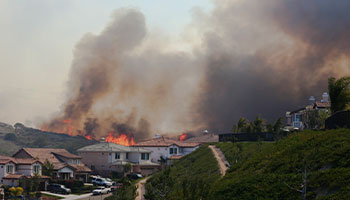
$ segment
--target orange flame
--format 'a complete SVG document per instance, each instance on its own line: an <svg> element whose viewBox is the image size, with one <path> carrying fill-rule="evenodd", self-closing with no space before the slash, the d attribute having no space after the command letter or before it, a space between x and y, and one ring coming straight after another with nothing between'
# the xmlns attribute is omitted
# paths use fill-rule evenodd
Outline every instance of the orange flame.
<svg viewBox="0 0 350 200"><path fill-rule="evenodd" d="M180 141L182 141L186 140L187 136L186 132L185 134L184 132L181 136L180 134Z"/></svg>
<svg viewBox="0 0 350 200"><path fill-rule="evenodd" d="M92 140L92 136L90 135L85 135L84 137L89 140Z"/></svg>
<svg viewBox="0 0 350 200"><path fill-rule="evenodd" d="M72 126L71 121L70 119L66 120L62 120L64 121L62 122L67 124L67 134L71 136L72 136L73 132L74 126Z"/></svg>
<svg viewBox="0 0 350 200"><path fill-rule="evenodd" d="M122 145L126 146L130 146L135 144L134 139L135 138L131 137L130 138L125 134L121 134L117 137L115 137L113 136L113 132L112 132L106 137L105 141L107 142L111 142Z"/></svg>

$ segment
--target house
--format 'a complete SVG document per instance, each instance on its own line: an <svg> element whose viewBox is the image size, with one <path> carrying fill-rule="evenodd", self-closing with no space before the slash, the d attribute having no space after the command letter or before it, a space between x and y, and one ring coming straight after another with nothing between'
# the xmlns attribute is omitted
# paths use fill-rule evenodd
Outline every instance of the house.
<svg viewBox="0 0 350 200"><path fill-rule="evenodd" d="M202 144L209 143L218 142L219 140L219 139L218 135L209 133L205 133L207 134L200 134L202 135L192 137L185 140L183 141L186 142L193 142Z"/></svg>
<svg viewBox="0 0 350 200"><path fill-rule="evenodd" d="M81 157L70 153L64 149L37 148L22 148L12 156L15 158L34 159L38 159L42 163L49 162L53 164L54 174L54 179L61 179L65 180L74 179L74 178L82 181L87 182L89 175L92 171L81 161Z"/></svg>
<svg viewBox="0 0 350 200"><path fill-rule="evenodd" d="M307 121L308 121L307 117L307 112L310 111L319 111L317 112L324 111L328 111L330 108L331 104L329 100L329 96L326 91L322 94L322 98L320 101L316 101L316 98L312 95L309 99L309 105L307 105L296 110L290 112L286 112L286 122L287 128L294 130L302 130L307 127Z"/></svg>
<svg viewBox="0 0 350 200"><path fill-rule="evenodd" d="M47 184L48 186L48 181L50 177L44 176L42 176L42 164L39 160L31 158L17 158L4 156L0 155L0 180L1 184L2 184L10 186L17 186L20 184L20 180L30 179L36 175L40 175L40 182L41 188L46 189Z"/></svg>
<svg viewBox="0 0 350 200"><path fill-rule="evenodd" d="M169 138L162 136L160 136L155 138L143 141L140 142L132 146L136 147L140 147L147 150L151 151L152 153L150 158L152 162L156 162L159 163L163 160L169 160L180 159L181 157L186 155L192 152L197 149L200 145L200 143L194 142L189 142L181 141Z"/></svg>
<svg viewBox="0 0 350 200"><path fill-rule="evenodd" d="M107 176L111 175L113 173L117 173L119 176L124 174L125 170L125 166L129 164L132 166L131 171L140 173L144 175L148 175L153 173L159 169L159 164L151 161L150 159L151 157L152 151L139 147L125 146L118 144L107 142L101 139L100 143L84 147L78 150L79 155L82 157L82 161L88 165L95 173L100 175Z"/></svg>

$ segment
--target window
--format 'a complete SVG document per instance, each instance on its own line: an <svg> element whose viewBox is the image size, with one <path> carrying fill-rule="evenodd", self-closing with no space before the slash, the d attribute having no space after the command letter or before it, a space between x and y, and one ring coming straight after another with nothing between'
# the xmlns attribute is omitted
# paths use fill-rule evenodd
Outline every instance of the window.
<svg viewBox="0 0 350 200"><path fill-rule="evenodd" d="M128 151L126 154L126 159L128 159Z"/></svg>
<svg viewBox="0 0 350 200"><path fill-rule="evenodd" d="M115 159L120 159L120 153L118 152L116 153L115 154Z"/></svg>
<svg viewBox="0 0 350 200"><path fill-rule="evenodd" d="M33 168L33 173L35 174L39 174L40 172L40 166L38 165L34 165Z"/></svg>
<svg viewBox="0 0 350 200"><path fill-rule="evenodd" d="M182 149L181 147L179 150L179 153L183 153L184 151L183 147Z"/></svg>
<svg viewBox="0 0 350 200"><path fill-rule="evenodd" d="M141 160L149 160L149 153L141 153Z"/></svg>
<svg viewBox="0 0 350 200"><path fill-rule="evenodd" d="M75 160L75 164L80 164L80 160Z"/></svg>
<svg viewBox="0 0 350 200"><path fill-rule="evenodd" d="M14 166L12 165L7 165L6 168L6 172L9 173L14 173Z"/></svg>
<svg viewBox="0 0 350 200"><path fill-rule="evenodd" d="M171 156L172 155L175 154L176 156L177 152L177 148L169 148L169 152Z"/></svg>

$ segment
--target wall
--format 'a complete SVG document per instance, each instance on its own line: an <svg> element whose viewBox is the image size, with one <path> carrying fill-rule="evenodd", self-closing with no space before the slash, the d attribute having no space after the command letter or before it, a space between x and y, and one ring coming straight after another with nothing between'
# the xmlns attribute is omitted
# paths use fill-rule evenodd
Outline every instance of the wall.
<svg viewBox="0 0 350 200"><path fill-rule="evenodd" d="M139 163L140 161L140 157L141 157L140 153L136 152L130 152L129 155L129 161L135 163Z"/></svg>
<svg viewBox="0 0 350 200"><path fill-rule="evenodd" d="M141 147L141 148L152 151L150 155L150 160L153 162L159 163L160 158L161 156L164 157L164 158L169 156L169 148L167 147Z"/></svg>
<svg viewBox="0 0 350 200"><path fill-rule="evenodd" d="M0 165L0 182L3 183L3 178L5 174L5 165Z"/></svg>
<svg viewBox="0 0 350 200"><path fill-rule="evenodd" d="M82 158L82 162L87 165L90 169L95 170L109 170L110 163L112 162L112 155L108 155L110 154L107 152L81 152L79 153Z"/></svg>

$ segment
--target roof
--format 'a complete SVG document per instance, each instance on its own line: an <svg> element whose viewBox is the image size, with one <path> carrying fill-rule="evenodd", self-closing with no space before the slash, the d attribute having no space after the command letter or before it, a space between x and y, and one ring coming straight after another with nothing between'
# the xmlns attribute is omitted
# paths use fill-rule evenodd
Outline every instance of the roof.
<svg viewBox="0 0 350 200"><path fill-rule="evenodd" d="M24 177L26 177L22 174L10 174L6 176L2 179L18 179Z"/></svg>
<svg viewBox="0 0 350 200"><path fill-rule="evenodd" d="M206 134L202 135L190 138L184 141L185 142L192 142L203 143L218 142L219 140L219 139L218 135L210 134Z"/></svg>
<svg viewBox="0 0 350 200"><path fill-rule="evenodd" d="M61 156L67 158L77 159L81 158L81 156L75 155L70 153L66 151L67 152L52 152L53 154Z"/></svg>
<svg viewBox="0 0 350 200"><path fill-rule="evenodd" d="M167 138L162 136L162 137L150 139L148 140L142 141L132 146L141 147L167 147L172 145L176 145L180 147L195 147L201 145L197 142L183 142L178 140Z"/></svg>
<svg viewBox="0 0 350 200"><path fill-rule="evenodd" d="M180 155L173 155L168 158L170 160L177 160L182 158L184 156Z"/></svg>
<svg viewBox="0 0 350 200"><path fill-rule="evenodd" d="M55 154L58 155L68 158L79 158L81 157L72 154L67 151L68 150L63 149L45 148L23 148L13 155L14 156L20 152L22 150L29 154L32 158L38 158L43 164L46 160L46 159L50 162L54 164L57 163L61 163L55 155Z"/></svg>
<svg viewBox="0 0 350 200"><path fill-rule="evenodd" d="M327 102L316 102L315 105L317 108L330 108L331 107L331 103L329 101Z"/></svg>
<svg viewBox="0 0 350 200"><path fill-rule="evenodd" d="M82 164L69 164L69 166L74 168L76 172L91 172L92 170L86 166Z"/></svg>
<svg viewBox="0 0 350 200"><path fill-rule="evenodd" d="M107 142L101 142L93 145L87 146L86 146L82 148L78 149L78 152L142 152L149 153L152 151L136 147L132 147L134 146L128 147L130 146L125 146L118 144Z"/></svg>
<svg viewBox="0 0 350 200"><path fill-rule="evenodd" d="M29 165L33 164L37 162L41 162L39 160L28 158L17 158L5 156L0 155L0 164L6 164L10 162L12 162L16 164Z"/></svg>

